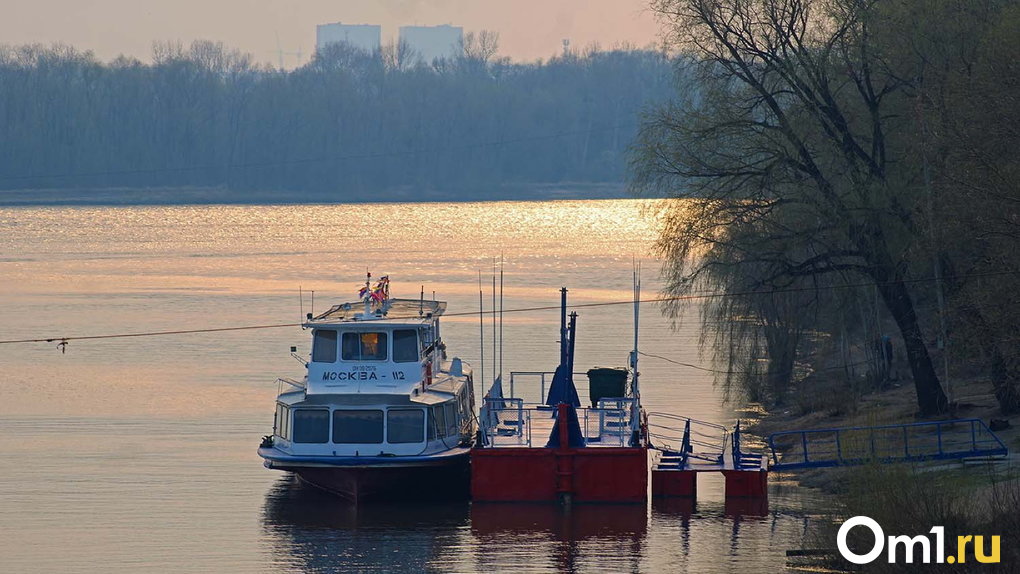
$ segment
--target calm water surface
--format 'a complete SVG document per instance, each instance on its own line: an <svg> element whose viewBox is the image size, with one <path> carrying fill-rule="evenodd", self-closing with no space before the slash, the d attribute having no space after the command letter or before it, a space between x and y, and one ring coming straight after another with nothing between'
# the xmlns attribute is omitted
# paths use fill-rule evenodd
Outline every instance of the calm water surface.
<svg viewBox="0 0 1020 574"><path fill-rule="evenodd" d="M702 477L697 506L578 506L568 512L546 505L349 506L263 467L255 452L261 435L271 432L277 376L301 377L302 367L288 355L291 344L308 353L308 335L297 327L223 333L71 342L63 355L54 344L0 345L0 517L0 570L7 572L105 572L558 571L644 571L713 572L782 570L785 549L799 547L810 522L810 502L791 487L773 483L766 513L724 505L721 478ZM489 288L492 257L505 253L506 309L557 304L559 286L568 286L574 304L629 300L632 258L644 259L646 296L655 294L657 265L649 251L657 230L654 216L636 200L525 203L35 208L0 209L0 340L297 322L314 289L316 310L354 297L366 269L391 276L393 296L416 297L421 285L449 303L450 313L477 310L479 269ZM730 425L736 415L723 405L706 372L646 357L641 360L645 406ZM506 314L503 370L553 370L558 356L557 311ZM630 306L580 309L577 368L624 365L630 345ZM676 333L651 305L643 307L642 351L699 365L695 307ZM443 328L450 352L480 367L477 317L448 317ZM486 374L491 379L491 325L486 325ZM516 390L537 398L534 387Z"/></svg>

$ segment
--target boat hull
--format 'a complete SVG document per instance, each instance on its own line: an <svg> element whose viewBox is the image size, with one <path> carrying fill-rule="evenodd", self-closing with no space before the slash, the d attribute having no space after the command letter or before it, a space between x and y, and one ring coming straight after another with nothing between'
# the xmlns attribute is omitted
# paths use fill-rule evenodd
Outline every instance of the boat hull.
<svg viewBox="0 0 1020 574"><path fill-rule="evenodd" d="M284 455L275 449L260 449L259 453L268 468L293 472L304 482L354 502L412 500L449 500L466 499L470 491L470 451L466 448L435 456L407 457L361 457L357 459L334 457L296 457Z"/></svg>

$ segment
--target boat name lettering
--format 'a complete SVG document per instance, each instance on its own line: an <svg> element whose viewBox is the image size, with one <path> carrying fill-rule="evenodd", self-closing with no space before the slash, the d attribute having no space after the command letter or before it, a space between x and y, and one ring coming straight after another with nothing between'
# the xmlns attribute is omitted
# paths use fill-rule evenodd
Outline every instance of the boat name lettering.
<svg viewBox="0 0 1020 574"><path fill-rule="evenodd" d="M374 372L367 372L363 371L359 372L355 371L351 372L330 372L328 371L323 373L322 380L327 380L331 381L336 380L378 380L378 375Z"/></svg>
<svg viewBox="0 0 1020 574"><path fill-rule="evenodd" d="M355 371L359 371L372 372L376 371L376 366L372 365L355 365L351 367Z"/></svg>

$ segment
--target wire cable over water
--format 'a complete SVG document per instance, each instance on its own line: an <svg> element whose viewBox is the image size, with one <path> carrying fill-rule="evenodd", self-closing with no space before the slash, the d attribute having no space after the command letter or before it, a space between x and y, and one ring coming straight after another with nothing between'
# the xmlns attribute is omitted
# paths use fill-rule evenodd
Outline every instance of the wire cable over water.
<svg viewBox="0 0 1020 574"><path fill-rule="evenodd" d="M21 339L0 340L0 344L48 343L57 342L64 350L68 342L73 341L180 335L297 327L301 327L304 323L281 323L276 324L156 331L95 335L67 336L49 336ZM761 291L751 291L728 293L701 293L689 295L643 299L637 302L644 303L658 303L700 300L740 296L819 291L819 287L804 287ZM931 277L912 279L903 279L902 283L911 284L960 279L1010 275L1020 275L1020 271L999 271L937 278ZM559 310L557 305L509 309L447 313L443 317L471 316L501 313L516 313ZM634 300L586 303L568 305L570 309L593 308L620 305L634 305ZM829 286L824 288L830 290L876 286L875 282L863 282L859 283ZM387 316L391 319L405 318L397 316Z"/></svg>

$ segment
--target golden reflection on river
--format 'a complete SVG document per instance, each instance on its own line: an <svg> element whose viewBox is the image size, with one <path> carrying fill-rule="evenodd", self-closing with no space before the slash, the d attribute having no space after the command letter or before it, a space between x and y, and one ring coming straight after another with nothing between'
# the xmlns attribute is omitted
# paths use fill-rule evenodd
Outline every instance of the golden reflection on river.
<svg viewBox="0 0 1020 574"><path fill-rule="evenodd" d="M291 344L308 353L307 332L291 327L234 332L70 342L62 355L55 342L0 346L0 427L5 439L0 477L0 564L5 572L69 571L96 572L246 572L382 570L525 571L774 571L784 564L783 550L798 546L806 523L799 496L775 484L767 513L723 506L721 480L702 480L697 508L610 506L573 509L514 505L371 508L352 509L262 467L255 452L260 436L271 430L277 376L301 376L301 366L288 355ZM659 225L639 200L596 201L262 206L0 208L0 340L294 323L311 308L310 292L315 291L315 309L354 297L366 270L391 276L393 296L415 297L421 286L449 304L450 313L477 311L479 270L490 306L492 258L505 255L506 309L557 305L559 286L568 286L572 303L629 301L632 259L644 260L645 296L657 293L656 264L649 253ZM643 396L647 407L731 425L735 414L723 406L706 372L642 357ZM558 314L555 310L506 315L503 371L551 370L557 361ZM624 365L631 345L631 307L623 305L579 309L578 367ZM642 351L699 364L697 322L685 321L675 333L651 304L642 314ZM449 317L443 329L450 353L481 367L477 316ZM485 379L493 378L491 325L486 322ZM517 392L537 398L538 388L518 388Z"/></svg>

